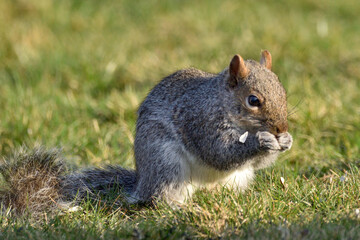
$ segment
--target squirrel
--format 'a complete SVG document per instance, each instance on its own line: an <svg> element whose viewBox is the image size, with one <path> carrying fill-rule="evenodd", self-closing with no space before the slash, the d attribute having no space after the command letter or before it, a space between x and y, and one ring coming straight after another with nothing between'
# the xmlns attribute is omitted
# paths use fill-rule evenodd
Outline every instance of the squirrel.
<svg viewBox="0 0 360 240"><path fill-rule="evenodd" d="M0 168L3 179L3 185L0 189L0 204L20 212L30 209L34 212L57 207L70 201L101 192L106 193L111 188L121 189L124 201L130 204L149 203L159 199L171 203L182 203L191 197L194 191L199 188L214 188L220 184L241 192L253 181L255 170L262 169L274 163L279 153L290 149L293 141L292 136L288 133L286 92L275 73L271 72L272 62L271 54L266 50L262 52L260 62L245 60L239 55L235 55L226 69L216 75L192 68L178 71L166 77L153 88L139 107L134 146L136 170L130 170L115 166L106 166L102 168L92 168L69 173L58 150L46 150L42 147L27 151L22 150L7 160Z"/></svg>

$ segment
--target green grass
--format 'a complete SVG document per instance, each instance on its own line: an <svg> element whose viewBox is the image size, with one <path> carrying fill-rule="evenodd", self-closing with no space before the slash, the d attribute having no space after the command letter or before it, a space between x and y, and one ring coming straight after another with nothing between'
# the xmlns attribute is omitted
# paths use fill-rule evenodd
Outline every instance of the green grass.
<svg viewBox="0 0 360 240"><path fill-rule="evenodd" d="M293 149L282 155L274 167L259 172L256 180L249 190L239 195L225 189L216 192L200 191L184 208L176 210L162 204L155 208L132 209L111 207L88 202L83 204L83 211L47 216L37 222L6 216L0 217L0 239L47 239L179 238L197 238L316 239L360 239L360 215L356 209L360 209L359 177L360 153L360 24L358 16L360 5L357 0L331 1L290 0L270 1L187 1L75 0L51 1L1 0L0 5L0 126L0 153L5 156L24 143L31 146L37 141L49 147L61 146L72 168L91 165L120 164L126 167L134 167L132 150L137 108L150 89L163 77L179 69L192 66L210 72L218 72L225 68L234 54L239 53L246 59L259 59L261 49L269 49L273 57L273 68L288 91L288 100L290 131L295 139ZM282 176L285 180L285 186L279 181Z"/></svg>

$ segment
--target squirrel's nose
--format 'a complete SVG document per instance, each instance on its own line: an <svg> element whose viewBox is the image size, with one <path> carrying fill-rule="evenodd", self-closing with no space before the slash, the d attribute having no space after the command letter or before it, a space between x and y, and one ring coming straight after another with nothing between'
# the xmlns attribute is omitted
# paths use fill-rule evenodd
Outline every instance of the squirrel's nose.
<svg viewBox="0 0 360 240"><path fill-rule="evenodd" d="M284 122L279 122L273 126L270 130L270 132L276 136L281 133L287 132L288 130L288 125L286 121Z"/></svg>

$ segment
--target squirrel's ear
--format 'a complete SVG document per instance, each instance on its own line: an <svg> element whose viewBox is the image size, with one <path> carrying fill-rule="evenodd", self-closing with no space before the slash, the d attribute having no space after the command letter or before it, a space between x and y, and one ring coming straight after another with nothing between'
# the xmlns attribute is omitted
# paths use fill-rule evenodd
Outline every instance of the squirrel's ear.
<svg viewBox="0 0 360 240"><path fill-rule="evenodd" d="M264 66L268 69L271 70L272 66L272 60L270 52L266 50L265 50L263 51L262 52L261 57L260 64Z"/></svg>
<svg viewBox="0 0 360 240"><path fill-rule="evenodd" d="M229 70L230 77L229 80L230 86L236 86L239 78L243 79L244 78L248 75L248 70L245 65L245 63L243 59L240 55L235 55L231 61L230 63Z"/></svg>

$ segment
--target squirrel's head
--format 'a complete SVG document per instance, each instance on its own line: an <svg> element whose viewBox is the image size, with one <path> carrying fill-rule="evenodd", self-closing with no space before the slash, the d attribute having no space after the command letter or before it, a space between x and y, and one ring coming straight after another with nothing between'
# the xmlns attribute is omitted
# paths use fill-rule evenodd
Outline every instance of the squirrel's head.
<svg viewBox="0 0 360 240"><path fill-rule="evenodd" d="M236 120L240 122L242 126L246 125L248 130L259 131L259 130L268 131L276 135L288 131L287 114L287 103L286 92L279 80L276 74L271 71L272 63L271 56L269 52L265 50L262 53L260 63L252 60L244 61L242 57L238 55L234 56L230 63L229 69L229 73L227 81L230 91L233 91L236 101L236 106L241 110L237 112Z"/></svg>

